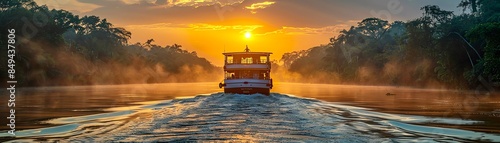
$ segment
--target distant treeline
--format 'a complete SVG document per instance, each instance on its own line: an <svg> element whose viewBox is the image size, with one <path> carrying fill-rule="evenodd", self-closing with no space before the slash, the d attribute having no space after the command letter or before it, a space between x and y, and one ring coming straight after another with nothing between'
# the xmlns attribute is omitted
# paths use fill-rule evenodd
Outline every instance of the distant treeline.
<svg viewBox="0 0 500 143"><path fill-rule="evenodd" d="M463 0L458 6L464 8L464 13L456 16L450 11L443 10L436 6L430 5L421 8L423 16L419 18L405 22L400 21L390 22L377 18L367 18L348 29L341 31L339 35L330 39L331 43L309 49L284 54L281 61L289 72L302 77L296 81L304 80L312 82L333 83L374 84L417 86L423 87L432 86L467 89L474 88L480 88L487 89L498 85L500 78L500 3L496 0Z"/></svg>
<svg viewBox="0 0 500 143"><path fill-rule="evenodd" d="M94 16L85 16L81 17L64 10L50 10L45 6L39 6L32 0L1 0L0 5L0 29L2 30L0 38L0 56L1 81L8 81L7 44L8 28L16 30L15 78L21 86L79 85L96 84L154 83L161 82L182 82L205 81L214 81L218 79L214 74L220 71L205 59L198 57L196 52L190 52L181 49L181 46L176 44L162 47L152 44L153 39L132 45L126 44L131 37L131 33L123 28L115 27L105 19Z"/></svg>

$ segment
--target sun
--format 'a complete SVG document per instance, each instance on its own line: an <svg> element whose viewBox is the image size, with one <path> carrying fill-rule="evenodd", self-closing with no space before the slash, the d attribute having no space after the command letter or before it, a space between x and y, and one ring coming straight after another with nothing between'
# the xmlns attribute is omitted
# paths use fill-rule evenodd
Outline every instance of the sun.
<svg viewBox="0 0 500 143"><path fill-rule="evenodd" d="M251 33L250 32L246 32L244 36L246 36L244 37L248 39L251 38Z"/></svg>

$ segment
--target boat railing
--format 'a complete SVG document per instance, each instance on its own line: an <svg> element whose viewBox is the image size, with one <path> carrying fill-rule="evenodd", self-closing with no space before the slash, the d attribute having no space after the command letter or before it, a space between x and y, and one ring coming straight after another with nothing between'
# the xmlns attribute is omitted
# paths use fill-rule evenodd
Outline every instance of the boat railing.
<svg viewBox="0 0 500 143"><path fill-rule="evenodd" d="M232 80L243 79L250 79L265 80L270 80L272 79L268 77L262 78L248 77L227 77L224 79L228 80Z"/></svg>
<svg viewBox="0 0 500 143"><path fill-rule="evenodd" d="M252 64L259 64L263 65L264 64L269 64L271 63L266 60L265 62L264 60L257 62L246 63L242 62L237 62L229 61L229 60L224 64L228 65L235 64L243 64L247 65Z"/></svg>

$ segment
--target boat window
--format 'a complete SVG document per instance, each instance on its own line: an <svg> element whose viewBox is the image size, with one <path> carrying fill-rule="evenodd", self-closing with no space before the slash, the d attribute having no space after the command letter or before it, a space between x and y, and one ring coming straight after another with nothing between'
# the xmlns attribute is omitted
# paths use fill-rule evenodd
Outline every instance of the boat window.
<svg viewBox="0 0 500 143"><path fill-rule="evenodd" d="M267 60L267 56L260 56L260 63L267 63L268 61Z"/></svg>
<svg viewBox="0 0 500 143"><path fill-rule="evenodd" d="M241 61L242 64L252 64L253 62L253 58L251 57L245 57L247 58L242 58Z"/></svg>
<svg viewBox="0 0 500 143"><path fill-rule="evenodd" d="M263 70L239 70L235 71L225 71L225 79L266 79L266 80L270 79L269 71Z"/></svg>
<svg viewBox="0 0 500 143"><path fill-rule="evenodd" d="M225 78L228 79L236 79L235 72L230 72L226 71L225 74Z"/></svg>
<svg viewBox="0 0 500 143"><path fill-rule="evenodd" d="M228 64L232 64L233 62L233 56L228 56L226 57L226 61Z"/></svg>

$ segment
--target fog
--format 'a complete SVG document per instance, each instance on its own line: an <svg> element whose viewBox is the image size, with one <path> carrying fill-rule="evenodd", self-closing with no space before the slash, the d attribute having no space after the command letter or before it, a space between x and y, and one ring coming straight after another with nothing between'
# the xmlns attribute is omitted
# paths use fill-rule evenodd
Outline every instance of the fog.
<svg viewBox="0 0 500 143"><path fill-rule="evenodd" d="M307 83L345 84L374 85L403 86L411 86L423 88L450 88L436 79L435 74L435 65L430 59L424 59L416 60L419 62L405 62L401 56L389 58L381 67L373 64L372 60L365 62L358 61L349 63L338 59L345 59L343 56L332 62L327 61L326 54L324 54L329 47L324 45L322 46L314 47L305 51L292 52L302 55L292 61L288 66L286 65L273 64L272 75L273 81ZM284 58L282 58L282 63Z"/></svg>
<svg viewBox="0 0 500 143"><path fill-rule="evenodd" d="M81 85L123 84L161 83L168 82L205 82L210 81L215 82L222 79L222 69L216 67L199 64L194 61L184 61L184 64L167 67L165 62L160 62L161 58L168 58L167 55L158 59L152 59L152 57L136 56L142 53L136 53L131 50L125 49L133 47L124 47L124 52L119 55L128 57L116 57L109 59L102 60L89 58L84 55L77 53L69 47L49 47L46 45L30 41L25 43L20 51L18 62L18 72L17 77L22 85L27 86L58 86ZM145 53L154 54L150 51L144 50Z"/></svg>

